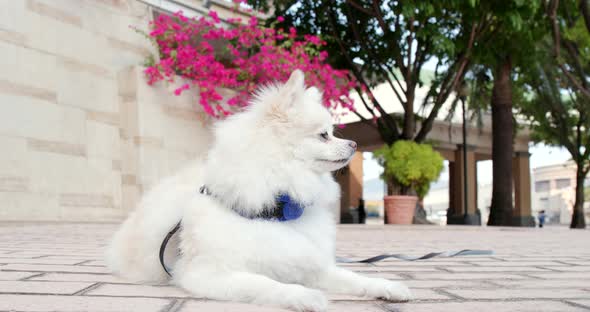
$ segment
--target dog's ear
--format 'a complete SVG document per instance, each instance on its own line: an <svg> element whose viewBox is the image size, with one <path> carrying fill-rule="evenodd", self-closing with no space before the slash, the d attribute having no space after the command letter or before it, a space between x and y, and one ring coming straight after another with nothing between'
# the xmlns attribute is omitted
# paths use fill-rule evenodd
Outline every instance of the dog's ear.
<svg viewBox="0 0 590 312"><path fill-rule="evenodd" d="M267 110L267 118L284 122L288 121L288 116L294 106L304 97L305 91L304 73L300 70L294 70L291 74L287 82L280 86L276 98L274 98Z"/></svg>
<svg viewBox="0 0 590 312"><path fill-rule="evenodd" d="M285 101L282 101L283 105L283 109L289 108L293 106L299 99L303 97L305 90L304 73L300 70L296 68L291 74L287 82L283 85L282 96Z"/></svg>

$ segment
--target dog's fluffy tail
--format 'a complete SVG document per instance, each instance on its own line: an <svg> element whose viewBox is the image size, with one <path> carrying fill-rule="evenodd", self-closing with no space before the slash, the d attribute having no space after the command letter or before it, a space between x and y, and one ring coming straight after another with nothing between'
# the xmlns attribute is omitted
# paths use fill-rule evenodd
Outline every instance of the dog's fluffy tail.
<svg viewBox="0 0 590 312"><path fill-rule="evenodd" d="M144 196L135 211L131 213L113 237L106 251L106 263L112 272L124 278L135 282L150 283L161 283L169 279L159 262L159 251L162 241L168 233L182 217L184 208L182 203L186 203L189 198L197 193L200 181L200 161L196 161L176 175L166 179L157 185ZM176 242L172 241L166 249L166 259L172 259L176 253L175 246Z"/></svg>

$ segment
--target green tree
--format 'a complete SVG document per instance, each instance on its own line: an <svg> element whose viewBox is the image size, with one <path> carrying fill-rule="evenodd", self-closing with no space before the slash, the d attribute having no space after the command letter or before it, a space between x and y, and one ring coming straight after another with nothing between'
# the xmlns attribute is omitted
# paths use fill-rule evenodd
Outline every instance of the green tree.
<svg viewBox="0 0 590 312"><path fill-rule="evenodd" d="M484 96L477 94L471 98L472 102L483 99L489 99L492 113L492 150L493 172L492 201L487 225L524 225L521 220L513 220L513 177L512 173L513 139L515 131L513 119L513 86L512 82L515 76L515 69L524 64L528 61L529 53L538 38L542 35L544 30L539 19L542 15L542 0L476 1L477 9L471 18L479 19L483 16L489 17L490 24L486 33L482 35L480 40L475 43L472 60L477 65L471 77L479 86L484 87L492 83L491 96ZM482 103L473 103L478 107Z"/></svg>
<svg viewBox="0 0 590 312"><path fill-rule="evenodd" d="M484 31L488 22L484 18L476 20L461 15L473 8L473 1L399 1L348 0L324 1L303 0L299 1L278 1L274 2L276 15L285 17L284 25L294 25L306 33L320 34L328 43L327 49L330 53L330 63L337 67L349 69L361 85L356 91L361 95L361 103L372 116L368 117L356 113L361 120L377 128L384 142L390 145L400 139L421 142L425 140L440 109L462 80L469 66L473 44ZM372 88L385 82L391 89L404 111L403 118L397 118L385 112L383 104L372 95ZM436 62L434 74L427 82L422 71L424 64L430 61ZM428 82L429 86L427 95L419 104L416 100L416 89ZM249 1L257 7L264 7L266 1Z"/></svg>
<svg viewBox="0 0 590 312"><path fill-rule="evenodd" d="M535 62L523 71L519 81L531 92L522 97L521 113L528 117L534 132L534 139L548 144L566 147L577 167L576 174L576 196L570 228L585 228L584 203L584 183L590 169L590 97L588 93L590 77L590 24L588 24L588 10L586 1L554 1L549 2L548 11L549 26L552 30L550 35L537 44Z"/></svg>
<svg viewBox="0 0 590 312"><path fill-rule="evenodd" d="M366 109L370 117L354 112L363 122L376 128L385 144L391 146L398 140L424 142L441 108L461 83L470 65L472 51L481 34L485 33L491 23L490 16L475 16L475 1L449 1L423 0L401 1L351 0L303 0L299 1L279 0L273 2L276 17L284 17L283 27L294 25L305 33L319 34L328 42L329 62L335 67L349 69L360 85L356 90L362 102L357 104ZM372 89L379 84L387 84L403 109L403 116L389 115L384 108L384 104L372 94ZM436 63L434 72L429 78L424 74L423 67L427 62ZM401 189L394 180L388 179L388 193L392 194ZM423 86L428 86L426 95L420 102L416 98L416 91ZM256 7L264 7L267 1L253 0L249 2Z"/></svg>

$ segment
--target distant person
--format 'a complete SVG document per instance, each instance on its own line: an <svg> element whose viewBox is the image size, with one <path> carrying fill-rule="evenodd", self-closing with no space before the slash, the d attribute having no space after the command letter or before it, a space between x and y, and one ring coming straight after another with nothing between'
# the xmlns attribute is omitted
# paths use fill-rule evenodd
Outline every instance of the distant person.
<svg viewBox="0 0 590 312"><path fill-rule="evenodd" d="M539 227L542 228L545 222L546 217L545 210L540 210L542 211L539 211L538 217L539 223Z"/></svg>

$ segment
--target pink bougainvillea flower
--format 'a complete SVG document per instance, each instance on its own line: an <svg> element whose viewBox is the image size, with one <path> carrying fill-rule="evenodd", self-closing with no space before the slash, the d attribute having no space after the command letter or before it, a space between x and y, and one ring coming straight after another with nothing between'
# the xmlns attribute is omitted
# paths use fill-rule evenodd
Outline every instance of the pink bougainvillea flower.
<svg viewBox="0 0 590 312"><path fill-rule="evenodd" d="M309 86L315 86L323 91L323 104L330 108L342 107L346 110L354 110L353 103L348 91L358 86L356 82L350 79L348 71L335 69L325 63L329 53L320 50L327 43L319 37L312 35L299 36L294 27L290 27L286 33L282 28L276 29L261 27L257 18L251 17L245 25L240 18L226 20L235 27L221 27L221 18L212 10L206 17L188 19L179 12L172 16L160 15L150 23L150 30L147 34L157 43L159 50L159 60L146 68L145 72L149 85L162 81L173 81L178 75L189 82L174 90L174 94L179 95L190 88L197 88L199 95L199 103L208 115L223 118L231 113L225 103L230 107L243 107L248 105L252 94L258 85L265 84L276 80L286 81L293 70L300 69L306 73L306 81ZM220 89L230 89L235 91L232 95L225 98L220 94ZM279 17L276 21L283 22L285 18ZM246 2L235 0L240 4Z"/></svg>

